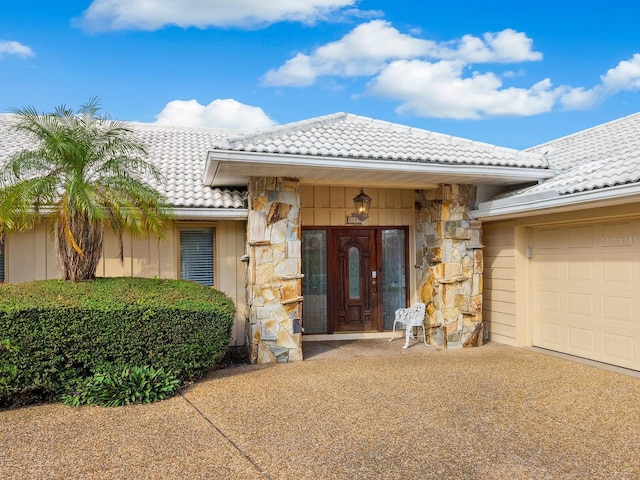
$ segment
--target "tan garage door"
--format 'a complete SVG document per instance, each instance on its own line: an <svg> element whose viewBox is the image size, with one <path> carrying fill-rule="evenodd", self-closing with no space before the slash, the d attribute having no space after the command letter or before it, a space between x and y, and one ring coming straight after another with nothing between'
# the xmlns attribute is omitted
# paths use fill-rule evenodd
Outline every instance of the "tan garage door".
<svg viewBox="0 0 640 480"><path fill-rule="evenodd" d="M580 225L547 227L532 229L529 276L529 315L533 322L533 345L640 371L640 219Z"/></svg>

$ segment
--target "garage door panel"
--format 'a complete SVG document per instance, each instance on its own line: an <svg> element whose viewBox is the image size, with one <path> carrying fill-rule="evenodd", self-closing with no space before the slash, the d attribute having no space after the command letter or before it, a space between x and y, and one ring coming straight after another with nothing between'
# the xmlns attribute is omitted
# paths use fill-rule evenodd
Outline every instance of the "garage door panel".
<svg viewBox="0 0 640 480"><path fill-rule="evenodd" d="M585 225L547 227L543 229L533 229L531 234L532 256L529 266L529 313L532 323L534 345L595 360L640 370L640 219L629 221L604 222Z"/></svg>
<svg viewBox="0 0 640 480"><path fill-rule="evenodd" d="M596 334L593 329L569 326L567 329L568 338L567 339L568 353L570 353L582 356L593 356L596 352Z"/></svg>
<svg viewBox="0 0 640 480"><path fill-rule="evenodd" d="M536 331L534 335L534 344L543 348L556 349L562 349L565 343L563 340L563 327L558 323L547 321L540 319L536 327Z"/></svg>
<svg viewBox="0 0 640 480"><path fill-rule="evenodd" d="M549 250L558 250L561 248L562 240L562 232L558 232L557 228L542 228L537 230L537 234L532 243L534 249L543 253Z"/></svg>
<svg viewBox="0 0 640 480"><path fill-rule="evenodd" d="M604 295L602 297L602 316L604 321L608 323L621 323L630 325L630 326L634 324L634 306L635 302L633 297L624 297Z"/></svg>
<svg viewBox="0 0 640 480"><path fill-rule="evenodd" d="M541 258L537 261L535 265L534 274L535 280L540 282L551 281L555 280L559 282L562 278L562 265L553 258L553 257L549 257L545 262L545 258Z"/></svg>
<svg viewBox="0 0 640 480"><path fill-rule="evenodd" d="M602 278L603 282L612 282L632 285L634 280L633 269L633 258L610 258L602 260Z"/></svg>
<svg viewBox="0 0 640 480"><path fill-rule="evenodd" d="M596 266L594 263L592 258L577 258L567 263L567 274L568 280L573 281L585 282L586 281L593 282L596 278Z"/></svg>
<svg viewBox="0 0 640 480"><path fill-rule="evenodd" d="M634 368L635 363L635 339L630 337L627 335L619 335L612 333L603 333L603 359L608 362L630 367L630 368Z"/></svg>
<svg viewBox="0 0 640 480"><path fill-rule="evenodd" d="M600 243L604 247L633 246L634 241L634 235L638 233L633 231L637 229L637 222L626 221L624 222L619 222L603 224L602 226Z"/></svg>
<svg viewBox="0 0 640 480"><path fill-rule="evenodd" d="M567 239L568 245L566 246L570 249L581 248L592 248L594 245L594 232L593 226L589 226L569 227L568 230Z"/></svg>
<svg viewBox="0 0 640 480"><path fill-rule="evenodd" d="M557 292L551 291L539 291L534 299L533 308L535 313L539 315L561 315L564 311L561 293Z"/></svg>
<svg viewBox="0 0 640 480"><path fill-rule="evenodd" d="M592 295L579 293L573 293L569 292L567 295L567 313L571 316L581 316L589 319L593 318L595 313L594 305L595 301Z"/></svg>

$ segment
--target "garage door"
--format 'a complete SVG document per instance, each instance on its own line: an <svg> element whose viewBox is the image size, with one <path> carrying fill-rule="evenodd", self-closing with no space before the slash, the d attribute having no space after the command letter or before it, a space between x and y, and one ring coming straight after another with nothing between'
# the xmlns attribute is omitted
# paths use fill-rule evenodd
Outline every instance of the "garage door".
<svg viewBox="0 0 640 480"><path fill-rule="evenodd" d="M529 276L529 318L533 320L533 345L631 369L640 370L640 220L632 220L532 229Z"/></svg>

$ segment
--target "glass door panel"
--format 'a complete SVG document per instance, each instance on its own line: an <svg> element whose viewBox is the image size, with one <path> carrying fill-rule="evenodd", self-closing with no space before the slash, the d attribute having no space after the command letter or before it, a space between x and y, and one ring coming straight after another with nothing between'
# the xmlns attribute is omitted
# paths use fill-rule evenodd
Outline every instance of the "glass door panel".
<svg viewBox="0 0 640 480"><path fill-rule="evenodd" d="M383 278L384 330L392 329L396 309L406 307L407 291L406 264L406 231L403 229L386 229L382 231L382 256Z"/></svg>
<svg viewBox="0 0 640 480"><path fill-rule="evenodd" d="M302 230L302 271L304 275L302 282L303 298L303 325L305 334L322 333L327 333L327 230Z"/></svg>

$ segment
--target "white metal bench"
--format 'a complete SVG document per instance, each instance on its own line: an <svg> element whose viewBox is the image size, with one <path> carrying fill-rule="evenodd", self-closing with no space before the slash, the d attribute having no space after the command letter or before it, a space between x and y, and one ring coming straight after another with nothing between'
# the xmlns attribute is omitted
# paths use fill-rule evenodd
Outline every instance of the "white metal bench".
<svg viewBox="0 0 640 480"><path fill-rule="evenodd" d="M427 348L429 346L426 341L426 330L424 324L426 305L420 302L416 302L410 308L400 308L395 311L395 318L394 320L392 337L389 341L394 340L395 334L396 323L404 324L406 332L405 335L406 339L405 344L402 348L408 348L410 338L415 338L412 333L414 327L421 327L423 332L423 340Z"/></svg>

